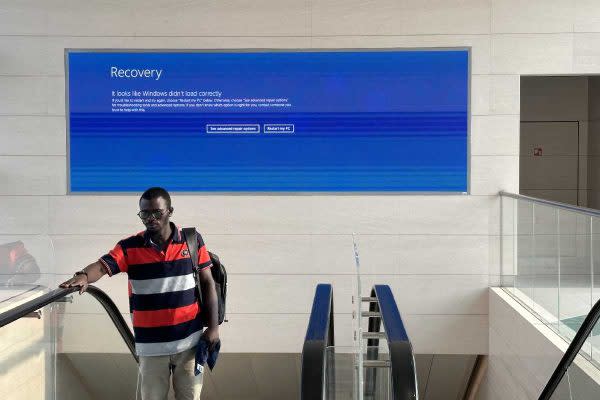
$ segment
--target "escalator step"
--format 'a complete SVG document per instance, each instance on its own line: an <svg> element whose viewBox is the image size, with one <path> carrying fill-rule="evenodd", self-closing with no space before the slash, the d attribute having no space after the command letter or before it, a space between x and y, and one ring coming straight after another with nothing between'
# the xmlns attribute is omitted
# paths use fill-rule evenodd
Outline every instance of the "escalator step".
<svg viewBox="0 0 600 400"><path fill-rule="evenodd" d="M368 311L362 311L361 314L362 317L374 317L381 318L381 314L380 312Z"/></svg>
<svg viewBox="0 0 600 400"><path fill-rule="evenodd" d="M387 360L366 360L364 361L363 362L363 367L366 368L389 368L391 363Z"/></svg>
<svg viewBox="0 0 600 400"><path fill-rule="evenodd" d="M385 332L363 332L363 338L370 339L387 339Z"/></svg>
<svg viewBox="0 0 600 400"><path fill-rule="evenodd" d="M362 302L378 302L378 301L377 297L363 297L361 298Z"/></svg>

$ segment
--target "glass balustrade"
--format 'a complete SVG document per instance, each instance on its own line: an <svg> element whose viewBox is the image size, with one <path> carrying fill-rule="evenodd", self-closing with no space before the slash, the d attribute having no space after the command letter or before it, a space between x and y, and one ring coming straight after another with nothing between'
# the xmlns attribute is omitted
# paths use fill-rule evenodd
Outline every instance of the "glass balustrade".
<svg viewBox="0 0 600 400"><path fill-rule="evenodd" d="M502 270L501 283L504 288L538 317L543 322L570 343L594 303L600 298L600 212L526 197L503 194L501 198L501 258ZM596 329L582 349L582 354L596 365L600 365L600 330Z"/></svg>

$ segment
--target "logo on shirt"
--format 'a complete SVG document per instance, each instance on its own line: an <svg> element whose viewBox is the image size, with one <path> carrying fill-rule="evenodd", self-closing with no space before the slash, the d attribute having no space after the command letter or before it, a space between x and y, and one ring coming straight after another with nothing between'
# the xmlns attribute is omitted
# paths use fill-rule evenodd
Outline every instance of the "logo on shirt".
<svg viewBox="0 0 600 400"><path fill-rule="evenodd" d="M183 250L181 253L182 257L190 256L189 255L189 251L187 250Z"/></svg>

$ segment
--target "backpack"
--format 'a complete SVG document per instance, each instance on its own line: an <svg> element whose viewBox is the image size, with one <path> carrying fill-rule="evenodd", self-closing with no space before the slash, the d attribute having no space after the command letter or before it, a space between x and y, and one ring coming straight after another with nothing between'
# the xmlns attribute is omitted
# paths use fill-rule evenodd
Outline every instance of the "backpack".
<svg viewBox="0 0 600 400"><path fill-rule="evenodd" d="M210 259L213 265L211 269L211 273L215 284L218 306L218 325L222 324L225 320L227 285L227 273L225 267L221 263L218 256L216 254L209 252ZM196 228L184 228L182 231L188 247L193 267L194 275L199 297L200 308L203 310L202 303L202 292L199 278L198 261L198 243L196 239ZM202 313L203 324L207 327L207 313Z"/></svg>

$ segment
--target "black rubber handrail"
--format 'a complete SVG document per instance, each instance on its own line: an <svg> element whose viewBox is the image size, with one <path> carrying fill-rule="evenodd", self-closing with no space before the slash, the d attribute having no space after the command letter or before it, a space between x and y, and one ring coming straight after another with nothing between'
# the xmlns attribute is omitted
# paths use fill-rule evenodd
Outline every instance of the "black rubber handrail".
<svg viewBox="0 0 600 400"><path fill-rule="evenodd" d="M547 384L544 388L538 400L549 400L552 396L568 369L572 364L575 358L580 351L582 347L600 318L600 300L598 300L586 317L583 323L559 363Z"/></svg>
<svg viewBox="0 0 600 400"><path fill-rule="evenodd" d="M379 312L381 317L369 317L369 332L379 332L383 322L389 353L392 396L392 400L417 400L418 396L417 376L413 350L392 292L388 285L374 285L370 295L378 300L370 303L369 311ZM379 338L368 339L367 355L368 359L378 359ZM375 391L377 369L372 369L367 372L365 381L367 385L367 393Z"/></svg>
<svg viewBox="0 0 600 400"><path fill-rule="evenodd" d="M327 366L327 348L334 345L334 329L333 292L331 284L319 284L316 289L311 313L302 353L301 390L300 396L301 400L315 400L324 398L326 384L335 385L333 365Z"/></svg>
<svg viewBox="0 0 600 400"><path fill-rule="evenodd" d="M68 288L59 288L18 306L10 310L0 314L0 328L17 320L43 307L59 300L70 294L79 290L79 287L72 287ZM86 292L96 299L104 308L126 344L135 360L139 362L138 356L135 351L135 343L134 336L122 315L115 304L104 291L92 285L89 285Z"/></svg>

